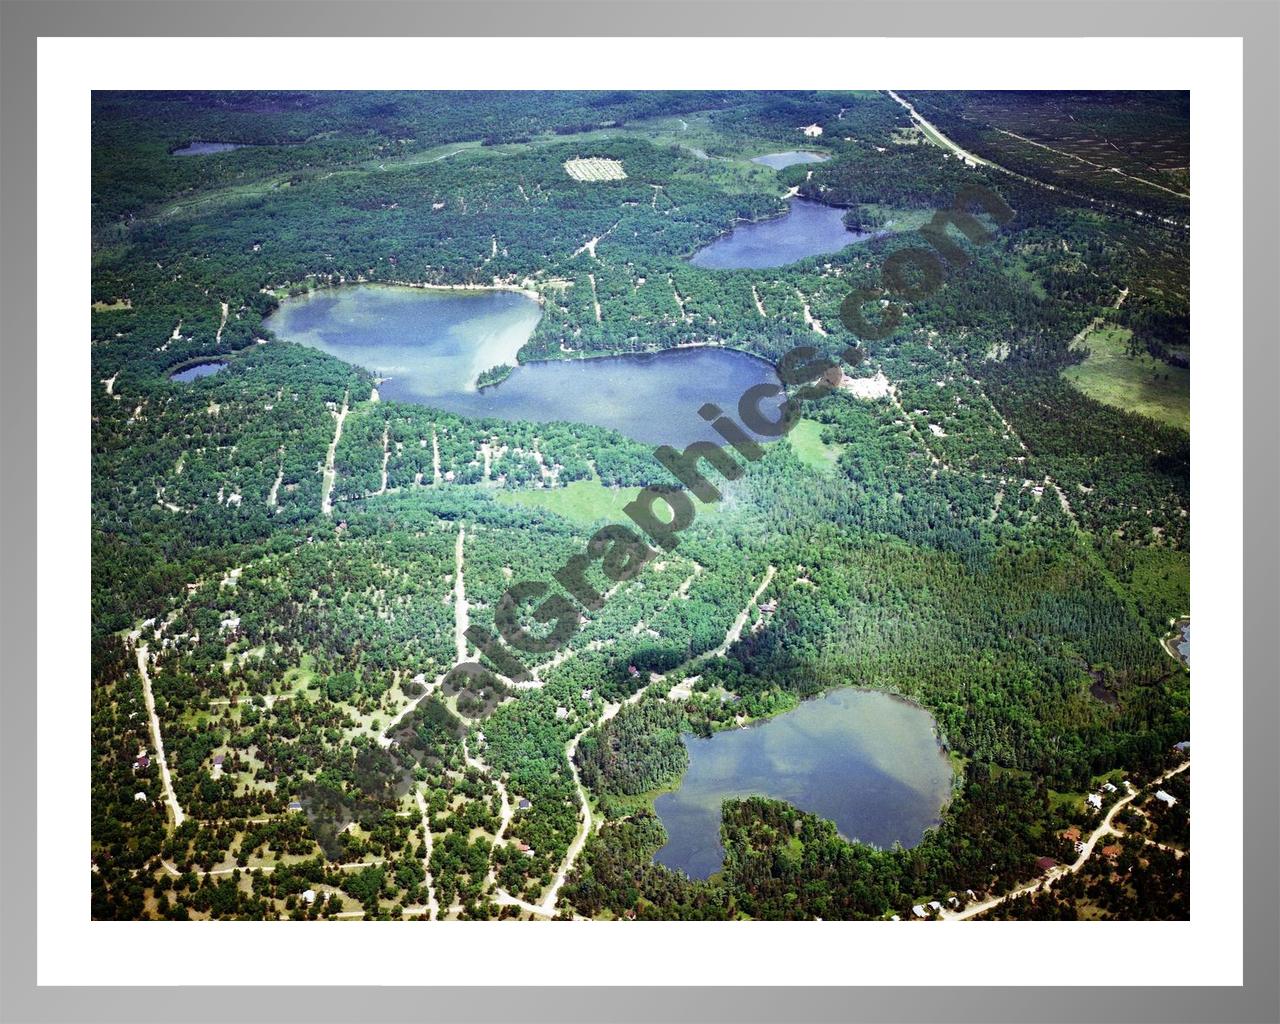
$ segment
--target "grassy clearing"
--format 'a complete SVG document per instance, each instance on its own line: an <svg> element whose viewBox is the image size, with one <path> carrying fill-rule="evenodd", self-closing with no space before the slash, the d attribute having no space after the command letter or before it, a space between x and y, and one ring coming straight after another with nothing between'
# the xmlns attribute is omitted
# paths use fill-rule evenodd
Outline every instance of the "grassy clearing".
<svg viewBox="0 0 1280 1024"><path fill-rule="evenodd" d="M1037 298L1042 300L1048 297L1047 292L1038 275L1028 267L1027 262L1024 258L1019 257L1011 260L1006 272L1011 278L1028 287Z"/></svg>
<svg viewBox="0 0 1280 1024"><path fill-rule="evenodd" d="M1127 346L1131 333L1128 329L1106 325L1086 337L1082 343L1091 352L1084 362L1063 370L1063 376L1085 394L1105 404L1141 415L1189 431L1190 391L1189 370L1169 365L1145 353L1130 357Z"/></svg>
<svg viewBox="0 0 1280 1024"><path fill-rule="evenodd" d="M871 222L879 225L876 230L897 233L906 233L917 230L929 223L935 211L925 209L898 207L882 204L863 204L858 208Z"/></svg>
<svg viewBox="0 0 1280 1024"><path fill-rule="evenodd" d="M1083 814L1085 805L1085 794L1079 793L1060 792L1051 789L1047 790L1051 811L1057 811L1064 810L1070 813Z"/></svg>
<svg viewBox="0 0 1280 1024"><path fill-rule="evenodd" d="M301 657L299 666L291 668L285 673L281 692L292 692L296 690L305 690L314 686L315 681L314 656L305 652Z"/></svg>
<svg viewBox="0 0 1280 1024"><path fill-rule="evenodd" d="M624 521L623 507L638 495L640 487L615 488L604 485L597 479L573 481L566 486L547 489L517 490L502 490L495 493L496 499L503 504L545 509L572 521L587 524L604 519Z"/></svg>
<svg viewBox="0 0 1280 1024"><path fill-rule="evenodd" d="M787 435L788 441L796 455L805 465L823 472L833 472L842 449L839 445L829 445L822 441L820 436L823 425L811 420L801 420Z"/></svg>
<svg viewBox="0 0 1280 1024"><path fill-rule="evenodd" d="M640 487L613 488L594 479L574 481L563 487L522 490L500 490L493 492L496 500L505 505L544 509L574 522L589 525L604 520L625 524L631 522L622 509L640 493ZM695 502L696 517L703 520L722 511L731 500L727 498L723 501L706 504ZM658 503L660 517L666 508Z"/></svg>

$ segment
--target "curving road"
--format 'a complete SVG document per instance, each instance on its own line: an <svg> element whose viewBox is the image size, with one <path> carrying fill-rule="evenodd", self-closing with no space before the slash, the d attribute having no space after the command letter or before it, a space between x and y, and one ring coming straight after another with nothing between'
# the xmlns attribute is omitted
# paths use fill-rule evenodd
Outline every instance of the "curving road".
<svg viewBox="0 0 1280 1024"><path fill-rule="evenodd" d="M1066 875L1077 873L1090 858L1098 841L1109 834L1118 834L1113 827L1113 821L1118 812L1142 793L1162 783L1172 776L1188 769L1190 765L1190 759L1167 771L1142 788L1136 789L1130 786L1129 792L1112 806L1102 821L1085 842L1077 860L1070 865L1057 865L1038 878L1005 894L968 907L960 911L942 911L938 916L938 920L966 920L984 913L1006 901L1033 892L1042 886L1047 890L1053 882Z"/></svg>

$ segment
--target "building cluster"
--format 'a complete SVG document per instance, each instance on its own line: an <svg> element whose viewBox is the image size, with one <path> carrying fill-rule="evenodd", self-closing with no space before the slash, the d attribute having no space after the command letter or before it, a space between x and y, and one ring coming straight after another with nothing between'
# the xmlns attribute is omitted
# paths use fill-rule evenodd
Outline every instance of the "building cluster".
<svg viewBox="0 0 1280 1024"><path fill-rule="evenodd" d="M925 920L938 918L947 909L957 911L962 907L958 895L952 894L946 898L946 908L941 901L935 900L912 906L911 913L914 918ZM973 889L965 889L964 894L967 901L971 902L977 898ZM901 920L900 915L893 915L892 920L896 921Z"/></svg>

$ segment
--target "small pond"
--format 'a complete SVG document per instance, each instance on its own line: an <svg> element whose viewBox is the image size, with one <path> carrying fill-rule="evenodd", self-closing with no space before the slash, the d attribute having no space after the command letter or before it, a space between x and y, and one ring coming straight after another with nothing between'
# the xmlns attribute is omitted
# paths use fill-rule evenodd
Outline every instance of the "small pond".
<svg viewBox="0 0 1280 1024"><path fill-rule="evenodd" d="M765 154L751 159L753 163L765 165L778 170L795 165L825 162L829 157L816 153L804 151L787 151L777 153Z"/></svg>
<svg viewBox="0 0 1280 1024"><path fill-rule="evenodd" d="M784 215L760 221L742 223L704 247L689 259L693 265L708 269L769 268L787 265L810 256L835 253L849 245L870 238L871 234L851 232L843 223L844 210L814 201L796 197L788 201L788 210Z"/></svg>
<svg viewBox="0 0 1280 1024"><path fill-rule="evenodd" d="M938 743L933 718L922 708L886 693L847 688L804 702L792 711L743 729L726 730L707 738L685 736L690 765L678 789L658 796L654 806L670 838L654 859L696 878L706 878L722 868L724 852L720 842L721 804L726 799L757 795L779 799L832 821L842 836L886 848L897 842L908 848L919 842L925 830L938 824L952 787L952 765Z"/></svg>
<svg viewBox="0 0 1280 1024"><path fill-rule="evenodd" d="M169 375L171 381L182 383L187 383L203 377L209 376L217 373L226 367L227 362L220 360L210 360L190 365Z"/></svg>

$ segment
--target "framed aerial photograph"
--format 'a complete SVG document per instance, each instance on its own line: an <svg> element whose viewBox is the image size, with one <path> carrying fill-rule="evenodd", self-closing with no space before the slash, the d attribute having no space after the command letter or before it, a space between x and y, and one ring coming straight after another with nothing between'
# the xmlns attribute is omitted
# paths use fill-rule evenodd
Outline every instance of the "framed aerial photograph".
<svg viewBox="0 0 1280 1024"><path fill-rule="evenodd" d="M846 32L803 38L140 38L39 40L39 901L39 975L44 985L698 986L1242 984L1242 324L1241 41L1232 38L1098 39L1008 39L854 39Z"/></svg>
<svg viewBox="0 0 1280 1024"><path fill-rule="evenodd" d="M97 91L93 94L93 597L92 878L94 920L947 920L951 919L1186 920L1190 915L1190 97L1187 91L510 91Z"/></svg>

